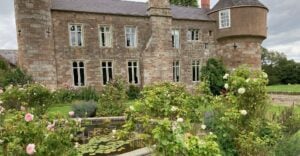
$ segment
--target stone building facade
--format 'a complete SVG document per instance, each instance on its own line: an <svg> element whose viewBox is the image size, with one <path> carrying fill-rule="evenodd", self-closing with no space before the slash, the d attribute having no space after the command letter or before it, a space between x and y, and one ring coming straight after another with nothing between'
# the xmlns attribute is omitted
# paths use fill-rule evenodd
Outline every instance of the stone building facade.
<svg viewBox="0 0 300 156"><path fill-rule="evenodd" d="M67 84L74 87L93 86L100 89L108 82L119 76L130 83L142 86L160 81L173 81L186 84L190 88L200 81L200 69L207 59L213 57L220 57L230 69L246 63L255 68L260 68L260 45L266 37L266 17L268 10L264 5L257 0L221 0L210 10L209 0L200 0L202 8L184 7L170 5L168 0L150 0L146 3L115 0L15 0L15 7L19 49L18 54L18 65L31 74L36 81L43 83L51 88L58 88Z"/></svg>

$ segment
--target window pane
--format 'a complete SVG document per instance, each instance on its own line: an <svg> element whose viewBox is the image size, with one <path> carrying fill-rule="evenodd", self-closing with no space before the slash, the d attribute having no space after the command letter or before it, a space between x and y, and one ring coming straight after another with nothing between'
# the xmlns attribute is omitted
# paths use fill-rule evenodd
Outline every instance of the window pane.
<svg viewBox="0 0 300 156"><path fill-rule="evenodd" d="M84 63L83 62L79 62L79 66L82 67L84 67Z"/></svg>
<svg viewBox="0 0 300 156"><path fill-rule="evenodd" d="M109 77L109 81L113 79L112 72L112 68L110 68L108 69Z"/></svg>
<svg viewBox="0 0 300 156"><path fill-rule="evenodd" d="M81 86L84 86L85 85L85 81L84 68L80 68L80 76L81 82Z"/></svg>
<svg viewBox="0 0 300 156"><path fill-rule="evenodd" d="M73 62L73 67L77 67L78 66L77 62Z"/></svg>
<svg viewBox="0 0 300 156"><path fill-rule="evenodd" d="M73 68L73 72L74 84L76 86L78 86L78 69L77 68Z"/></svg>
<svg viewBox="0 0 300 156"><path fill-rule="evenodd" d="M107 83L107 77L106 68L104 68L102 69L103 75L103 84L106 85Z"/></svg>
<svg viewBox="0 0 300 156"><path fill-rule="evenodd" d="M129 74L128 72L129 76L129 83L132 83L133 79L132 76L132 72L133 72L131 67L129 67L128 70Z"/></svg>

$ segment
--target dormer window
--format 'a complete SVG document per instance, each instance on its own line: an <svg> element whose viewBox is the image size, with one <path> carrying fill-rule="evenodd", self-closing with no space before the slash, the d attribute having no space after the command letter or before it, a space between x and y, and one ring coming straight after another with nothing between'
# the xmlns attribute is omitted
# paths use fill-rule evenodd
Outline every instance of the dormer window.
<svg viewBox="0 0 300 156"><path fill-rule="evenodd" d="M227 28L231 27L231 20L230 13L230 9L225 9L227 10L223 10L219 11L219 27L220 29Z"/></svg>

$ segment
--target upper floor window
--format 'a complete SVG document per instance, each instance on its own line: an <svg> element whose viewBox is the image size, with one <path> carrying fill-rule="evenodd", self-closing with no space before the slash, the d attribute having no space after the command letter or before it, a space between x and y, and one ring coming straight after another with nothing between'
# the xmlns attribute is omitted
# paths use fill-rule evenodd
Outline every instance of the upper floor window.
<svg viewBox="0 0 300 156"><path fill-rule="evenodd" d="M172 32L172 47L178 49L179 49L180 45L180 31L175 29L173 29Z"/></svg>
<svg viewBox="0 0 300 156"><path fill-rule="evenodd" d="M198 41L199 39L199 29L189 29L188 31L187 38L188 36L188 41Z"/></svg>
<svg viewBox="0 0 300 156"><path fill-rule="evenodd" d="M230 9L225 9L227 10L223 10L219 11L219 27L220 29L224 28L228 28L231 27L231 22Z"/></svg>
<svg viewBox="0 0 300 156"><path fill-rule="evenodd" d="M113 65L112 61L103 61L101 67L102 67L102 71L103 83L105 85L110 81L113 79Z"/></svg>
<svg viewBox="0 0 300 156"><path fill-rule="evenodd" d="M99 30L100 32L99 31L100 41L100 47L111 47L112 43L112 34L111 27L109 26L100 26Z"/></svg>
<svg viewBox="0 0 300 156"><path fill-rule="evenodd" d="M180 78L180 64L178 60L177 60L173 62L173 81L175 82L179 82Z"/></svg>
<svg viewBox="0 0 300 156"><path fill-rule="evenodd" d="M85 86L85 71L84 62L82 61L74 61L72 65L73 71L73 82L74 86Z"/></svg>
<svg viewBox="0 0 300 156"><path fill-rule="evenodd" d="M69 26L70 43L70 46L79 46L79 47L83 46L83 26L80 24L72 24L70 25Z"/></svg>
<svg viewBox="0 0 300 156"><path fill-rule="evenodd" d="M198 60L193 60L192 63L192 74L193 82L199 82L200 80L200 72L201 68L200 61Z"/></svg>
<svg viewBox="0 0 300 156"><path fill-rule="evenodd" d="M139 68L138 61L128 61L128 77L129 83L134 84L139 84Z"/></svg>
<svg viewBox="0 0 300 156"><path fill-rule="evenodd" d="M137 43L137 40L136 27L130 26L126 26L128 27L125 27L126 47L136 47Z"/></svg>

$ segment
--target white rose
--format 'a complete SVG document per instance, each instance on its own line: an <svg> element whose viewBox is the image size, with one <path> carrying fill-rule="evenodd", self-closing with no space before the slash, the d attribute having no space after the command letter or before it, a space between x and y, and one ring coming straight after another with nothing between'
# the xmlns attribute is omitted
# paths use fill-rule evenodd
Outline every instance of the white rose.
<svg viewBox="0 0 300 156"><path fill-rule="evenodd" d="M129 107L131 111L135 111L135 110L134 106L131 106Z"/></svg>
<svg viewBox="0 0 300 156"><path fill-rule="evenodd" d="M242 87L243 88L239 88L238 91L239 94L244 94L246 91L246 89Z"/></svg>
<svg viewBox="0 0 300 156"><path fill-rule="evenodd" d="M201 129L205 130L206 129L206 125L202 124L201 127Z"/></svg>
<svg viewBox="0 0 300 156"><path fill-rule="evenodd" d="M264 72L263 71L263 76L264 78L268 78L268 74Z"/></svg>
<svg viewBox="0 0 300 156"><path fill-rule="evenodd" d="M172 112L174 112L178 110L178 107L174 106L172 106L171 109Z"/></svg>
<svg viewBox="0 0 300 156"><path fill-rule="evenodd" d="M228 79L229 76L230 75L226 73L223 77L223 79Z"/></svg>
<svg viewBox="0 0 300 156"><path fill-rule="evenodd" d="M249 77L246 81L248 84L250 81Z"/></svg>
<svg viewBox="0 0 300 156"><path fill-rule="evenodd" d="M0 90L0 94L2 94L4 92L1 88Z"/></svg>
<svg viewBox="0 0 300 156"><path fill-rule="evenodd" d="M225 89L228 89L229 87L230 86L226 83L224 86Z"/></svg>
<svg viewBox="0 0 300 156"><path fill-rule="evenodd" d="M116 131L115 129L111 131L113 132L111 133L116 134L117 130Z"/></svg>
<svg viewBox="0 0 300 156"><path fill-rule="evenodd" d="M3 104L3 101L0 100L0 104Z"/></svg>
<svg viewBox="0 0 300 156"><path fill-rule="evenodd" d="M179 118L178 117L177 122L183 122L185 120L183 118Z"/></svg>
<svg viewBox="0 0 300 156"><path fill-rule="evenodd" d="M247 111L245 110L240 110L240 113L245 116L246 114L247 116Z"/></svg>

